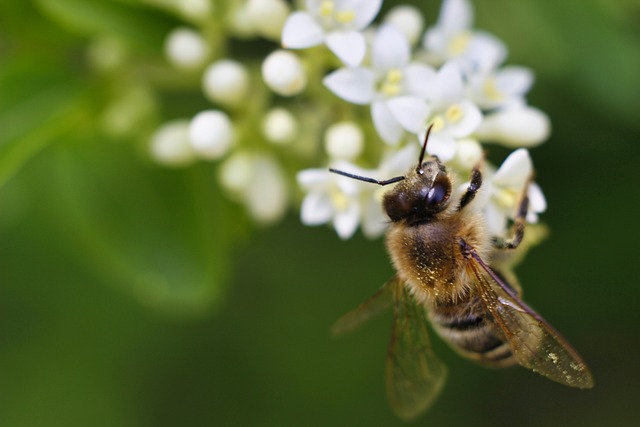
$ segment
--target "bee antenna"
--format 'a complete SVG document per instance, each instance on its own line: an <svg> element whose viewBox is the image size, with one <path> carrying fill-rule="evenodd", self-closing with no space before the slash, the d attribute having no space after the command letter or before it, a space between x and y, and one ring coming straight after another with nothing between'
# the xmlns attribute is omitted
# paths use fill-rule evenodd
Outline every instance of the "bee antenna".
<svg viewBox="0 0 640 427"><path fill-rule="evenodd" d="M400 176L381 181L371 178L357 175L334 169L329 169L330 172L345 176L354 179L366 182L377 184L382 186L394 183L405 179L405 176Z"/></svg>
<svg viewBox="0 0 640 427"><path fill-rule="evenodd" d="M422 147L419 158L418 167L417 165L416 171L417 173L422 174L423 172L421 168L424 157L429 136L433 126L433 122L428 128L427 131Z"/></svg>

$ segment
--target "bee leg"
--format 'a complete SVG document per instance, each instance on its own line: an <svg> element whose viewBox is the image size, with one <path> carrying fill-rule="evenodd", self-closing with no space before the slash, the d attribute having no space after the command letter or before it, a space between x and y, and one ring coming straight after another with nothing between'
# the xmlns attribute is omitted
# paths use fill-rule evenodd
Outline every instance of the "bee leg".
<svg viewBox="0 0 640 427"><path fill-rule="evenodd" d="M523 190L517 213L511 228L511 238L507 239L500 237L495 237L493 240L494 247L501 249L513 249L517 248L523 239L524 235L527 214L529 205L528 188L531 182L531 179L527 181Z"/></svg>
<svg viewBox="0 0 640 427"><path fill-rule="evenodd" d="M459 211L461 210L473 200L476 194L480 188L482 184L482 174L480 170L482 166L482 160L476 165L471 172L470 183L462 197L461 197L459 205L457 209Z"/></svg>

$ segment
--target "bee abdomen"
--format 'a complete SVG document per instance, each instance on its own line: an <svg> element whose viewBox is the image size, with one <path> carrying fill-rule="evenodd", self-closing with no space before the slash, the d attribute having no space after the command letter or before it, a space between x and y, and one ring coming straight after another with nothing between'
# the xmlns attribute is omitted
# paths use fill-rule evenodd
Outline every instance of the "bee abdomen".
<svg viewBox="0 0 640 427"><path fill-rule="evenodd" d="M431 320L436 331L457 351L466 357L487 365L498 367L512 365L514 361L508 344L501 338L497 336L493 327L481 314L476 314L472 302L466 301L454 306L436 307L429 310Z"/></svg>

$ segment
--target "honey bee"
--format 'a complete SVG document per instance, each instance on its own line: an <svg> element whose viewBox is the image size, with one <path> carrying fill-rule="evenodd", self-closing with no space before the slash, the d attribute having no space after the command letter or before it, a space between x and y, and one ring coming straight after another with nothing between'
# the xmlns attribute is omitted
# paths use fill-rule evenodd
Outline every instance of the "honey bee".
<svg viewBox="0 0 640 427"><path fill-rule="evenodd" d="M429 407L442 389L448 371L431 349L427 324L431 323L434 330L458 353L481 364L492 367L506 367L517 363L552 380L571 387L593 388L593 379L589 369L577 353L559 333L521 299L521 290L512 274L495 261L520 244L523 238L528 207L527 186L523 189L509 239L497 239L488 234L481 211L473 208L473 201L482 184L481 163L472 170L468 187L461 195L453 195L454 183L444 164L435 156L425 156L430 127L424 141L417 166L407 171L405 175L381 181L331 169L335 173L359 180L381 185L397 184L383 196L383 207L391 222L386 234L386 246L397 273L370 299L342 317L333 327L334 334L341 334L352 330L390 305L394 308L393 326L387 354L386 375L387 394L391 407L400 418L407 420L415 418Z"/></svg>

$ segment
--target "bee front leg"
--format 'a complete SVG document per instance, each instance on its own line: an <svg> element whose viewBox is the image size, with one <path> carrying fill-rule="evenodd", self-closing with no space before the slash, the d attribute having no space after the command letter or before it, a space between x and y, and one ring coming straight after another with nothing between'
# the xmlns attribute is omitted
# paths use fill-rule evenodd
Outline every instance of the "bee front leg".
<svg viewBox="0 0 640 427"><path fill-rule="evenodd" d="M465 192L461 198L457 211L461 210L473 200L476 194L479 190L482 184L482 174L480 170L482 166L482 160L476 164L476 165L471 172L470 183Z"/></svg>
<svg viewBox="0 0 640 427"><path fill-rule="evenodd" d="M529 205L528 188L532 181L530 178L525 185L521 197L516 216L512 225L510 233L512 237L507 239L500 237L495 237L493 240L494 247L501 249L516 249L523 240L526 222L526 217Z"/></svg>

